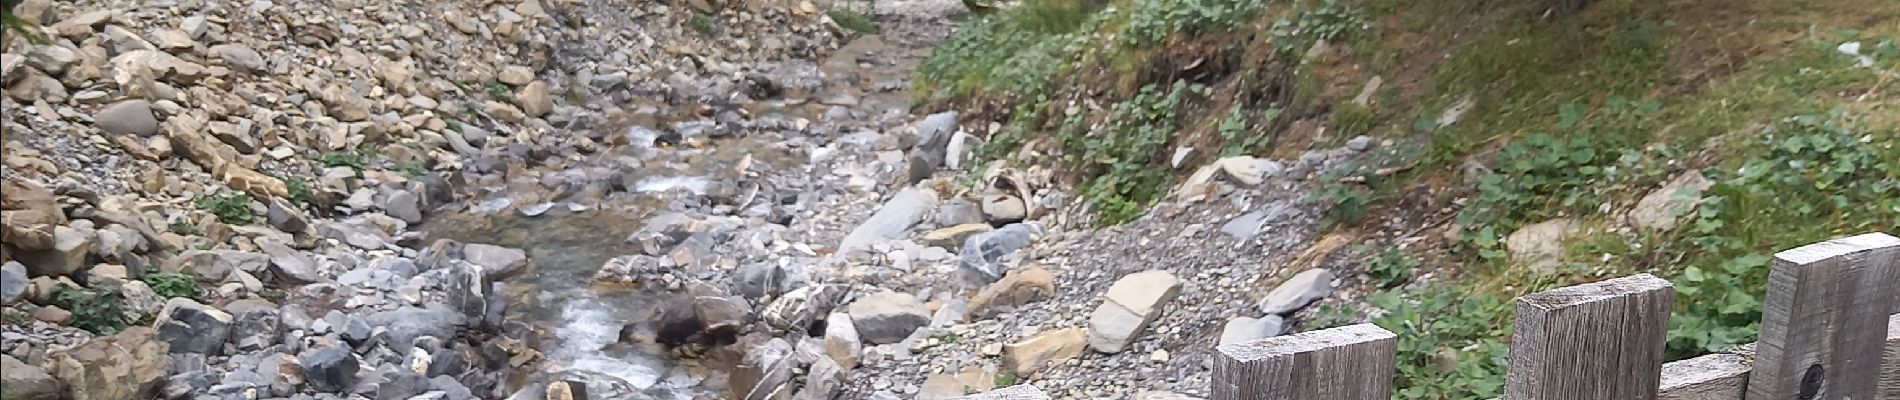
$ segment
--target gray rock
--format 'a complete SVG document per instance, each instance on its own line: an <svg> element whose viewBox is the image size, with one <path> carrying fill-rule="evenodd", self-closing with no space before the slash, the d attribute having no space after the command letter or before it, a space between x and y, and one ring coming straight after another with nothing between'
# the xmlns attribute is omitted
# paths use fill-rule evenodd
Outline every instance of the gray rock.
<svg viewBox="0 0 1900 400"><path fill-rule="evenodd" d="M1268 216L1267 210L1256 210L1239 216L1222 225L1221 230L1224 233L1241 240L1251 239L1260 232L1265 223Z"/></svg>
<svg viewBox="0 0 1900 400"><path fill-rule="evenodd" d="M208 371L188 371L170 376L161 392L166 399L185 399L196 393L204 393L209 391L212 387L218 385L225 375L220 372Z"/></svg>
<svg viewBox="0 0 1900 400"><path fill-rule="evenodd" d="M993 224L1005 224L1019 222L1025 219L1027 212L1026 206L1022 199L1015 196L999 194L994 194L982 197L981 207L987 221Z"/></svg>
<svg viewBox="0 0 1900 400"><path fill-rule="evenodd" d="M60 383L38 366L26 364L8 355L0 355L0 370L5 371L0 376L0 397L9 400L49 400L59 398Z"/></svg>
<svg viewBox="0 0 1900 400"><path fill-rule="evenodd" d="M385 197L381 208L389 215L410 224L415 224L421 222L423 217L420 208L420 196L407 190L394 190Z"/></svg>
<svg viewBox="0 0 1900 400"><path fill-rule="evenodd" d="M885 344L896 343L903 340L915 331L929 323L930 313L926 306L913 295L890 291L884 291L860 297L848 307L848 312L861 338L868 343L877 344Z"/></svg>
<svg viewBox="0 0 1900 400"><path fill-rule="evenodd" d="M1300 309L1316 301L1324 298L1330 294L1334 274L1329 270L1321 268L1314 268L1295 275L1269 292L1261 302L1261 312L1268 314L1286 314Z"/></svg>
<svg viewBox="0 0 1900 400"><path fill-rule="evenodd" d="M1368 136L1361 135L1353 138L1348 141L1346 145L1347 148L1353 151L1362 152L1368 151L1377 145L1377 141L1374 139Z"/></svg>
<svg viewBox="0 0 1900 400"><path fill-rule="evenodd" d="M877 242L899 238L904 235L937 205L937 195L935 191L927 188L910 188L897 193L869 218L857 227L840 242L837 254L846 254Z"/></svg>
<svg viewBox="0 0 1900 400"><path fill-rule="evenodd" d="M303 376L308 387L318 392L340 392L348 389L355 385L358 379L357 374L360 369L359 361L347 346L333 346L316 349L303 356L299 361Z"/></svg>
<svg viewBox="0 0 1900 400"><path fill-rule="evenodd" d="M950 227L968 224L980 224L986 222L981 210L976 204L959 197L946 202L937 209L936 222L939 227Z"/></svg>
<svg viewBox="0 0 1900 400"><path fill-rule="evenodd" d="M1181 281L1167 271L1151 270L1127 275L1116 281L1104 296L1104 301L1091 315L1089 320L1088 339L1089 347L1103 353L1119 353L1132 343L1147 326L1162 313L1161 309L1177 295L1181 287Z"/></svg>
<svg viewBox="0 0 1900 400"><path fill-rule="evenodd" d="M0 265L0 304L10 305L22 298L30 284L30 278L26 268L18 262L8 260L4 265Z"/></svg>
<svg viewBox="0 0 1900 400"><path fill-rule="evenodd" d="M1042 234L1042 228L1032 223L1016 223L993 231L972 236L965 241L958 254L960 271L966 278L986 284L1000 280L1005 272L1004 258L1031 243Z"/></svg>
<svg viewBox="0 0 1900 400"><path fill-rule="evenodd" d="M443 392L443 399L452 400L471 400L475 398L471 390L451 376L441 375L430 379L433 390Z"/></svg>
<svg viewBox="0 0 1900 400"><path fill-rule="evenodd" d="M191 250L180 254L163 265L161 269L168 272L178 272L192 275L204 282L220 282L232 275L232 271L261 272L266 270L271 262L269 256L265 254L228 250Z"/></svg>
<svg viewBox="0 0 1900 400"><path fill-rule="evenodd" d="M731 286L731 291L748 299L757 299L770 296L776 296L785 292L788 283L786 270L771 262L759 262L742 265L734 274Z"/></svg>
<svg viewBox="0 0 1900 400"><path fill-rule="evenodd" d="M946 160L948 144L958 127L958 114L954 111L938 113L928 116L917 125L916 136L918 141L915 148L915 153L929 164L932 170L941 168Z"/></svg>
<svg viewBox="0 0 1900 400"><path fill-rule="evenodd" d="M432 382L426 377L411 371L398 371L383 376L383 381L378 385L373 400L406 400L431 390Z"/></svg>
<svg viewBox="0 0 1900 400"><path fill-rule="evenodd" d="M210 355L222 354L234 317L223 311L199 303L188 298L171 298L166 304L154 325L158 333L158 339L169 344L172 353L194 353Z"/></svg>
<svg viewBox="0 0 1900 400"><path fill-rule="evenodd" d="M836 363L847 368L856 367L862 353L862 341L849 314L843 313L834 313L826 318L827 323L823 339L823 348L826 356Z"/></svg>
<svg viewBox="0 0 1900 400"><path fill-rule="evenodd" d="M31 66L50 75L57 76L78 59L77 53L71 49L57 45L41 45L32 47L26 51L25 60L26 65Z"/></svg>
<svg viewBox="0 0 1900 400"><path fill-rule="evenodd" d="M1626 219L1631 225L1648 230L1669 230L1674 228L1683 217L1689 215L1703 200L1703 193L1715 184L1704 176L1699 170L1691 170L1683 173L1672 179L1661 187L1645 195L1628 214Z"/></svg>
<svg viewBox="0 0 1900 400"><path fill-rule="evenodd" d="M405 307L394 310L378 312L368 315L364 320L374 328L383 328L386 339L384 343L400 354L406 354L411 349L416 338L422 337L449 338L454 337L457 327L463 324L463 319L460 314L448 309L437 307L426 308Z"/></svg>
<svg viewBox="0 0 1900 400"><path fill-rule="evenodd" d="M234 302L226 306L226 311L230 313L234 320L229 335L231 343L241 352L253 352L275 345L281 334L283 325L281 315L277 306L261 299L247 299Z"/></svg>
<svg viewBox="0 0 1900 400"><path fill-rule="evenodd" d="M729 383L734 394L742 394L736 399L747 400L763 400L775 398L775 393L791 393L791 380L795 375L796 361L792 355L793 349L791 344L780 338L774 338L765 343L747 350L743 359L729 378Z"/></svg>
<svg viewBox="0 0 1900 400"><path fill-rule="evenodd" d="M275 240L258 240L257 244L260 250L270 257L270 267L267 275L275 281L290 285L299 285L325 281L324 277L317 273L315 262L306 255L291 248Z"/></svg>
<svg viewBox="0 0 1900 400"><path fill-rule="evenodd" d="M1225 324L1219 341L1220 345L1243 343L1276 336L1284 333L1284 320L1280 315L1269 314L1261 318L1241 317L1232 319Z"/></svg>
<svg viewBox="0 0 1900 400"><path fill-rule="evenodd" d="M466 244L462 249L463 259L481 268L484 275L493 280L502 280L527 272L531 269L531 263L524 250L477 243Z"/></svg>
<svg viewBox="0 0 1900 400"><path fill-rule="evenodd" d="M268 202L268 209L266 215L267 223L274 228L289 233L300 233L308 229L309 223L308 216L300 209L285 199L277 198L271 198Z"/></svg>
<svg viewBox="0 0 1900 400"><path fill-rule="evenodd" d="M151 136L157 133L159 129L159 122L154 114L150 102L135 99L122 101L107 106L94 113L95 124L101 129L112 134L130 134L140 136Z"/></svg>
<svg viewBox="0 0 1900 400"><path fill-rule="evenodd" d="M208 52L223 60L226 65L237 71L253 74L268 74L268 66L263 56L255 50L242 44L234 43L228 43L209 47Z"/></svg>

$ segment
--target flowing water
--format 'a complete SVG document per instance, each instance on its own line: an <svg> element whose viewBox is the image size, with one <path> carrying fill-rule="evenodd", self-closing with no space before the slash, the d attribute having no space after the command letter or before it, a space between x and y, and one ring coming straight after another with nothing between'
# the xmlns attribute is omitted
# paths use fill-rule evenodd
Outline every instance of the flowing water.
<svg viewBox="0 0 1900 400"><path fill-rule="evenodd" d="M750 137L715 142L702 147L612 149L607 154L640 154L645 161L625 179L624 192L573 197L573 185L586 186L589 172L613 167L612 157L568 167L567 171L543 172L540 179L508 177L509 184L494 188L488 197L475 199L463 212L434 214L422 227L429 241L444 239L524 248L536 267L531 273L505 281L509 319L526 322L545 332L538 348L545 356L543 372L626 385L616 390L589 387L593 394L639 392L638 398L685 399L708 394L718 397L717 368L670 357L663 350L618 343L623 325L651 318L658 300L657 294L589 285L596 271L611 258L640 251L625 240L642 227L646 219L668 210L669 202L688 194L703 194L739 177L733 171L748 163L761 163L773 172L805 167L807 157ZM853 115L869 118L905 110L908 95L901 89L906 76L926 50L893 46L874 35L856 40L817 67L826 76L850 83L822 88L828 95L844 94L856 99ZM814 101L759 101L747 107L757 120L768 118L815 121L832 117L837 108ZM650 121L605 128L624 131L636 143L666 128ZM547 188L544 179L549 175L578 177L562 187Z"/></svg>

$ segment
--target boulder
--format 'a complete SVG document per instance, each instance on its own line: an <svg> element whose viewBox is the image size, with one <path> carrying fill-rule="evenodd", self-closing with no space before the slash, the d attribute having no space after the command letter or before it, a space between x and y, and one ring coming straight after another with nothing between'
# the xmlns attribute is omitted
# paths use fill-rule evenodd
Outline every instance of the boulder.
<svg viewBox="0 0 1900 400"><path fill-rule="evenodd" d="M331 393L340 392L351 388L357 383L360 366L358 359L347 346L336 345L312 350L298 360L305 383L314 391Z"/></svg>
<svg viewBox="0 0 1900 400"><path fill-rule="evenodd" d="M1315 268L1296 274L1269 292L1261 302L1261 311L1266 314L1278 314L1282 315L1296 311L1329 295L1332 288L1333 272L1322 268Z"/></svg>
<svg viewBox="0 0 1900 400"><path fill-rule="evenodd" d="M500 280L510 278L532 270L531 263L525 250L477 243L469 243L462 248L463 259L481 268L483 274L493 280Z"/></svg>
<svg viewBox="0 0 1900 400"><path fill-rule="evenodd" d="M1152 270L1127 275L1116 281L1104 296L1104 301L1091 315L1089 322L1089 347L1103 353L1118 353L1123 350L1156 318L1162 313L1161 307L1173 300L1180 290L1181 282L1168 271Z"/></svg>
<svg viewBox="0 0 1900 400"><path fill-rule="evenodd" d="M884 291L860 297L848 307L848 312L859 334L864 341L874 344L886 344L899 342L910 336L913 332L929 323L930 313L926 306L913 295L890 291Z"/></svg>
<svg viewBox="0 0 1900 400"><path fill-rule="evenodd" d="M444 308L436 307L424 308L404 307L393 310L377 312L368 315L364 319L370 327L383 329L386 344L393 350L406 354L412 347L415 339L420 337L453 338L458 326L463 323L461 316L455 312Z"/></svg>
<svg viewBox="0 0 1900 400"><path fill-rule="evenodd" d="M958 129L958 114L953 111L937 113L930 115L918 123L916 130L917 141L913 152L927 162L932 170L942 167L947 157L947 148L952 136Z"/></svg>
<svg viewBox="0 0 1900 400"><path fill-rule="evenodd" d="M994 231L975 235L966 240L958 254L959 271L967 279L986 284L1000 280L1006 271L1005 257L1027 246L1043 233L1041 227L1033 223L1018 223L1008 225Z"/></svg>
<svg viewBox="0 0 1900 400"><path fill-rule="evenodd" d="M945 227L950 227L969 224L982 224L986 222L981 209L978 205L962 198L956 198L944 203L937 210L935 218L938 226Z"/></svg>
<svg viewBox="0 0 1900 400"><path fill-rule="evenodd" d="M0 305L10 305L20 300L25 294L31 282L26 268L18 262L8 261L0 267Z"/></svg>
<svg viewBox="0 0 1900 400"><path fill-rule="evenodd" d="M110 134L121 135L135 135L143 137L157 134L159 130L159 122L155 115L149 102L139 99L135 99L117 102L102 108L93 115L96 126Z"/></svg>
<svg viewBox="0 0 1900 400"><path fill-rule="evenodd" d="M288 233L301 233L309 228L309 218L302 210L283 198L271 198L268 202L268 209L266 215L266 221L272 227Z"/></svg>
<svg viewBox="0 0 1900 400"><path fill-rule="evenodd" d="M259 250L267 254L270 260L268 271L269 277L274 281L289 285L299 285L325 281L324 277L317 273L317 264L304 253L297 251L282 243L275 240L256 240Z"/></svg>
<svg viewBox="0 0 1900 400"><path fill-rule="evenodd" d="M246 299L233 302L226 306L226 311L232 315L233 319L229 334L230 341L238 350L246 352L257 351L276 344L283 330L282 316L278 306L262 299Z"/></svg>
<svg viewBox="0 0 1900 400"><path fill-rule="evenodd" d="M18 250L33 251L50 249L55 246L55 228L65 224L67 220L52 192L27 180L15 178L0 181L0 192L6 195L0 197L0 239Z"/></svg>
<svg viewBox="0 0 1900 400"><path fill-rule="evenodd" d="M1703 201L1702 194L1715 183L1705 177L1699 170L1689 170L1672 179L1661 187L1645 195L1634 207L1626 217L1628 223L1636 227L1648 230L1672 230L1681 218L1691 212Z"/></svg>
<svg viewBox="0 0 1900 400"><path fill-rule="evenodd" d="M236 71L261 75L269 72L268 66L265 59L260 53L246 45L235 43L228 43L209 47L208 52L224 61L225 65Z"/></svg>
<svg viewBox="0 0 1900 400"><path fill-rule="evenodd" d="M513 65L502 68L497 75L497 80L502 83L514 86L522 86L534 81L535 76L533 70L526 66Z"/></svg>
<svg viewBox="0 0 1900 400"><path fill-rule="evenodd" d="M874 243L903 237L916 224L934 209L937 204L937 195L935 191L927 188L910 188L897 193L882 206L873 215L851 231L839 244L836 254L845 254L861 249Z"/></svg>
<svg viewBox="0 0 1900 400"><path fill-rule="evenodd" d="M1284 319L1280 316L1273 313L1260 318L1242 317L1232 319L1225 323L1219 341L1219 345L1242 343L1277 336L1284 333Z"/></svg>
<svg viewBox="0 0 1900 400"><path fill-rule="evenodd" d="M831 312L848 292L848 288L841 285L818 284L798 288L775 300L764 308L760 314L761 318L767 325L776 329L787 331L805 332L811 329L814 323Z"/></svg>
<svg viewBox="0 0 1900 400"><path fill-rule="evenodd" d="M155 392L169 374L170 361L166 356L166 343L156 340L157 331L146 327L131 327L113 336L96 338L71 349L54 353L49 364L49 372L66 386L66 400L115 400L148 398Z"/></svg>
<svg viewBox="0 0 1900 400"><path fill-rule="evenodd" d="M264 254L230 250L191 250L179 254L161 266L161 270L167 272L183 273L195 276L200 282L222 282L232 275L232 271L260 272L266 270L271 263L270 256Z"/></svg>
<svg viewBox="0 0 1900 400"><path fill-rule="evenodd" d="M554 102L547 83L540 81L535 81L524 86L517 90L513 99L527 117L540 117L551 113L554 108Z"/></svg>
<svg viewBox="0 0 1900 400"><path fill-rule="evenodd" d="M1015 196L1002 194L993 194L982 197L981 207L987 221L992 224L1008 224L1022 221L1028 213L1023 199Z"/></svg>
<svg viewBox="0 0 1900 400"><path fill-rule="evenodd" d="M394 190L384 197L381 207L388 215L410 224L416 224L421 222L423 217L420 208L421 197L413 192L405 190Z"/></svg>
<svg viewBox="0 0 1900 400"><path fill-rule="evenodd" d="M0 375L0 399L13 400L48 400L57 399L60 394L60 383L38 366L26 364L10 356L0 355Z"/></svg>
<svg viewBox="0 0 1900 400"><path fill-rule="evenodd" d="M1563 264L1564 243L1584 228L1582 223L1566 218L1558 218L1525 226L1507 236L1504 243L1508 250L1513 264L1528 266L1533 271L1540 273L1552 272Z"/></svg>
<svg viewBox="0 0 1900 400"><path fill-rule="evenodd" d="M970 223L942 228L926 233L918 242L927 246L941 247L953 251L958 250L963 243L973 236L995 230L991 225L983 223Z"/></svg>
<svg viewBox="0 0 1900 400"><path fill-rule="evenodd" d="M776 399L788 397L794 389L791 380L794 376L797 367L791 344L780 338L773 338L746 351L742 361L731 374L729 381L732 398L742 400L757 400Z"/></svg>
<svg viewBox="0 0 1900 400"><path fill-rule="evenodd" d="M823 343L826 356L847 370L856 367L862 352L862 341L849 314L843 313L832 313L826 320Z"/></svg>
<svg viewBox="0 0 1900 400"><path fill-rule="evenodd" d="M195 353L215 356L221 354L229 334L233 319L231 315L215 308L201 304L191 299L179 297L168 300L154 325L157 330L159 340L168 343L171 353Z"/></svg>
<svg viewBox="0 0 1900 400"><path fill-rule="evenodd" d="M72 227L66 226L53 227L53 246L49 249L37 251L22 251L15 256L19 262L25 266L33 276L46 275L59 276L70 275L92 265L87 262L88 256L92 253L97 240L97 231L81 226ZM82 225L86 221L79 221Z"/></svg>
<svg viewBox="0 0 1900 400"><path fill-rule="evenodd" d="M757 299L770 296L777 296L785 292L788 285L787 270L771 262L759 262L742 265L734 274L731 286L733 292L748 299Z"/></svg>
<svg viewBox="0 0 1900 400"><path fill-rule="evenodd" d="M1075 358L1088 346L1088 335L1083 328L1068 328L1058 330L1042 332L1020 341L1006 345L1004 351L1003 368L1007 371L1012 371L1018 376L1028 376L1036 372Z"/></svg>
<svg viewBox="0 0 1900 400"><path fill-rule="evenodd" d="M969 301L970 318L983 318L1052 296L1056 291L1053 274L1047 270L1040 267L1032 267L1010 273L1001 280L986 287Z"/></svg>

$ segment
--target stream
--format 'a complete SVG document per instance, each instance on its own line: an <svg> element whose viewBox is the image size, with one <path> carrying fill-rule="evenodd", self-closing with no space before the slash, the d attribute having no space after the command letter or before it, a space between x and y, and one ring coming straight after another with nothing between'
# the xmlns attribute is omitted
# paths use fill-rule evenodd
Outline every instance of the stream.
<svg viewBox="0 0 1900 400"><path fill-rule="evenodd" d="M833 143L843 136L882 129L873 119L908 118L908 74L929 49L923 46L897 46L878 35L858 37L800 77L772 78L785 87L783 96L742 105L756 126L785 126L774 135L754 134L708 140L700 145L658 145L657 136L675 135L690 138L709 121L690 104L663 105L658 98L615 106L623 110L660 110L656 118L633 118L598 128L628 137L628 145L612 147L586 160L567 165L543 166L541 171L510 171L503 183L479 188L489 193L451 211L438 211L421 226L429 242L441 239L524 248L534 264L533 272L503 282L510 320L525 322L544 332L537 348L545 356L541 370L548 377L606 383L608 391L589 383L589 393L597 398L627 397L660 399L725 398L724 366L707 365L701 360L676 358L659 349L620 343L622 326L655 317L659 294L590 284L600 267L612 258L641 251L627 240L656 216L671 213L744 216L742 212L680 205L688 199L716 195L762 196L757 187L826 186L836 183L808 182L789 186L783 181L841 179L836 172L819 170L816 152L872 153L867 147ZM813 79L823 83L807 91L787 82ZM813 212L807 206L793 218L806 218ZM749 177L742 172L749 167L765 176Z"/></svg>

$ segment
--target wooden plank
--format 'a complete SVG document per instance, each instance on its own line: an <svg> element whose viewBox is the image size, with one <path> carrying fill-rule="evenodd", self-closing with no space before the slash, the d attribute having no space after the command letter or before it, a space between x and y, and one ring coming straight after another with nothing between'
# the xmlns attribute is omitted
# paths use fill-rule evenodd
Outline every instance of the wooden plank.
<svg viewBox="0 0 1900 400"><path fill-rule="evenodd" d="M1754 345L1750 344L1729 352L1711 354L1695 358L1668 363L1663 366L1661 381L1657 400L1740 400L1746 390L1748 376L1754 361Z"/></svg>
<svg viewBox="0 0 1900 400"><path fill-rule="evenodd" d="M1391 396L1396 360L1396 335L1372 324L1355 325L1218 346L1214 368L1211 400L1386 400Z"/></svg>
<svg viewBox="0 0 1900 400"><path fill-rule="evenodd" d="M1809 245L1777 253L1770 273L1768 291L1764 301L1757 362L1751 375L1747 398L1760 400L1829 399L1875 399L1893 295L1900 287L1900 239L1878 232Z"/></svg>
<svg viewBox="0 0 1900 400"><path fill-rule="evenodd" d="M1887 337L1880 383L1878 400L1900 400L1900 314L1890 315L1887 331Z"/></svg>
<svg viewBox="0 0 1900 400"><path fill-rule="evenodd" d="M1034 386L1026 384L1022 384L1008 387L987 392L953 398L950 400L1048 400L1052 398L1038 388Z"/></svg>
<svg viewBox="0 0 1900 400"><path fill-rule="evenodd" d="M1673 284L1651 275L1641 274L1531 294L1518 299L1504 400L1647 400L1656 398L1659 386L1668 321L1674 297Z"/></svg>

